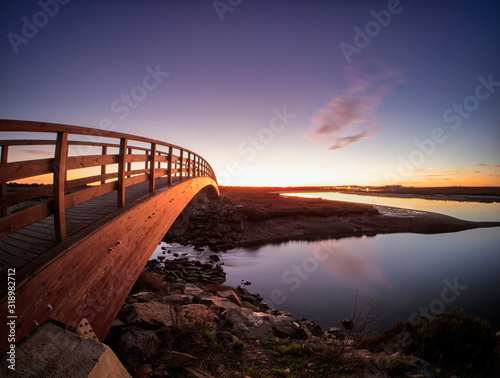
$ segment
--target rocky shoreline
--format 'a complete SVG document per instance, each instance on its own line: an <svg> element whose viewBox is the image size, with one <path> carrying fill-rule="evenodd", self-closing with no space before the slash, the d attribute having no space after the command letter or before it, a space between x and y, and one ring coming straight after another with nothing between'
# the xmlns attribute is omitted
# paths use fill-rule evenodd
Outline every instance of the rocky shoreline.
<svg viewBox="0 0 500 378"><path fill-rule="evenodd" d="M336 201L291 197L285 198L293 204L287 208L287 212L277 212L276 200L284 200L275 193L260 193L261 197L267 195L263 205L258 207L238 198L226 197L217 202L209 202L202 194L194 198L174 223L163 240L167 242L191 245L197 248L207 247L214 252L225 251L238 247L245 247L294 240L316 240L356 236L406 232L430 234L434 233L453 232L482 227L499 227L500 222L478 222L466 221L436 213L379 206L353 204ZM331 205L340 204L346 207L341 212L331 211L318 214L313 210L308 213L304 208L316 206L321 209ZM266 209L273 206L270 211Z"/></svg>
<svg viewBox="0 0 500 378"><path fill-rule="evenodd" d="M258 294L253 294L240 286L235 288L223 285L224 275L221 265L196 262L183 258L172 260L151 260L129 295L105 342L114 349L122 363L134 377L257 377L261 376L286 377L344 376L358 375L391 376L391 372L400 371L415 377L434 377L430 365L420 358L393 351L373 352L360 347L367 335L355 332L353 324L348 322L341 328L333 327L326 331L313 322L305 319L297 320L289 314L269 307Z"/></svg>

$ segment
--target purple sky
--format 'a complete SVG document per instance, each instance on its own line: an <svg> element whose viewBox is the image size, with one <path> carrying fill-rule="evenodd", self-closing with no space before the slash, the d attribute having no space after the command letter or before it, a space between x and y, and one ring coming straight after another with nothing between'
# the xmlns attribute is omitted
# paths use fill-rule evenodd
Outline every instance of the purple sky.
<svg viewBox="0 0 500 378"><path fill-rule="evenodd" d="M0 118L52 122L107 129L160 139L197 151L211 163L223 185L383 185L387 184L424 185L500 185L500 22L499 1L447 1L433 2L411 1L226 1L111 1L51 0L31 1L5 0L0 5L1 42L0 47Z"/></svg>

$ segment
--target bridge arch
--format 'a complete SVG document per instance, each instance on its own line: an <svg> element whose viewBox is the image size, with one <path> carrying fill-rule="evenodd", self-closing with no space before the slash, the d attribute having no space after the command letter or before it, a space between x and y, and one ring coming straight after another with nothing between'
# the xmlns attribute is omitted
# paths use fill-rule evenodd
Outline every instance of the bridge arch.
<svg viewBox="0 0 500 378"><path fill-rule="evenodd" d="M82 318L88 319L99 339L103 340L127 295L155 248L182 210L199 191L207 188L209 197L218 198L219 190L214 171L206 161L194 152L172 144L132 135L73 126L21 121L0 120L0 133L10 133L10 139L0 139L2 149L0 169L1 201L0 238L0 318L9 319L8 281L12 279L16 282L14 311L16 327L16 342L47 320L52 319L72 327L77 327ZM35 146L47 156L53 150L53 157L31 160L15 160L15 148L31 148ZM44 186L23 187L10 193L6 182L44 177L40 174L52 179ZM12 208L38 196L46 197L44 202L12 213ZM0 327L1 353L7 349L8 329ZM17 139L17 133L43 133L43 139Z"/></svg>

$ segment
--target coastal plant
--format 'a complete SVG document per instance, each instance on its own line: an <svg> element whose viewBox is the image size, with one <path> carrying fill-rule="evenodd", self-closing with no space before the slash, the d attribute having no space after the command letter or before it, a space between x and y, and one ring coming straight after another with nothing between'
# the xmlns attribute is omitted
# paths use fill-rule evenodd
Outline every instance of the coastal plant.
<svg viewBox="0 0 500 378"><path fill-rule="evenodd" d="M431 318L423 317L419 318L412 322L406 322L398 321L380 335L371 338L370 343L364 346L375 352L398 352L410 355L414 355L425 360L434 367L445 371L451 375L468 375L486 374L494 369L496 358L495 348L497 347L498 339L494 334L491 325L486 321L477 317L467 317L464 311L451 310L453 311L437 314Z"/></svg>

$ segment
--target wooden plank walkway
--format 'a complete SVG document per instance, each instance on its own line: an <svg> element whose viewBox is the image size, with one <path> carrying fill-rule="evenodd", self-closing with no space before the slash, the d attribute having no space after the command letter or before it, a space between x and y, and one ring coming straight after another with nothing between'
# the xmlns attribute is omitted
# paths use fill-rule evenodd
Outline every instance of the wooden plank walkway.
<svg viewBox="0 0 500 378"><path fill-rule="evenodd" d="M6 281L8 269L15 268L16 272L23 271L33 272L38 268L37 261L44 262L43 254L57 244L54 228L54 216L52 215L43 219L6 236L0 239L0 282ZM119 209L117 205L117 190L69 208L66 211L66 223L68 238L97 221ZM125 196L127 205L137 201L144 196L150 194L148 181L126 187ZM156 178L155 185L156 191L169 185L167 177ZM27 277L17 276L17 282L21 281Z"/></svg>

